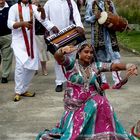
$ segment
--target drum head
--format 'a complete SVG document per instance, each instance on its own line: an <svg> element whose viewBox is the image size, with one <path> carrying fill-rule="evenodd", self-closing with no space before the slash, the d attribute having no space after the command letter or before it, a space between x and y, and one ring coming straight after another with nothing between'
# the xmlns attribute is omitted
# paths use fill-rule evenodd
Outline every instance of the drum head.
<svg viewBox="0 0 140 140"><path fill-rule="evenodd" d="M107 12L103 11L103 13L102 11L99 19L98 20L99 25L100 24L104 24L106 21L108 17L108 16Z"/></svg>

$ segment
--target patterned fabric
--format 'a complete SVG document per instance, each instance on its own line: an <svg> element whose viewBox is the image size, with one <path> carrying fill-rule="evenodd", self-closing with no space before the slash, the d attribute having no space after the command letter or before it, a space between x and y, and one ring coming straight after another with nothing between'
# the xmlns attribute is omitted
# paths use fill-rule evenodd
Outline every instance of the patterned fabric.
<svg viewBox="0 0 140 140"><path fill-rule="evenodd" d="M98 62L99 63L94 63L90 66L92 70L92 73L89 82L89 88L84 89L84 80L83 75L81 75L80 67L78 61L71 60L66 57L65 62L64 60L63 64L65 68L65 75L68 81L64 96L64 106L65 110L60 121L57 125L56 127L49 131L45 131L40 133L36 139L37 140L73 140L80 139L78 140L84 139L84 140L88 139L93 140L133 140L133 137L130 137L119 122L109 102L106 97L107 96L102 96L98 94L94 87L94 83L96 80L98 69L97 70L98 67L100 71L109 71L110 69L111 64L107 64Z"/></svg>
<svg viewBox="0 0 140 140"><path fill-rule="evenodd" d="M96 50L98 54L98 50L102 50L106 51L105 47L104 28L105 28L104 25L100 25L99 23L95 22L93 26L94 26L94 36L95 40L96 40L94 45L96 49ZM115 31L113 31L109 29L108 30L110 36L111 44L113 51L119 51L118 43L117 40ZM110 12L113 13L113 8L110 2L112 1L101 1L97 4L100 5L102 8L103 6L105 10ZM96 4L93 4L93 11L95 14L95 11L100 11L101 13L101 9L97 9L97 5ZM93 2L95 3L95 1ZM103 60L102 62L104 62Z"/></svg>
<svg viewBox="0 0 140 140"><path fill-rule="evenodd" d="M96 0L98 1L93 0L93 2L87 4L86 10L85 19L86 22L91 24L92 26L91 32L92 34L92 43L95 47L95 48L97 55L98 60L102 62L111 62L113 60L120 59L119 48L115 31L112 31L112 30L108 28L103 25L101 25L98 23L95 15L96 13L104 11L109 12L116 14L116 11L113 2L110 0Z"/></svg>

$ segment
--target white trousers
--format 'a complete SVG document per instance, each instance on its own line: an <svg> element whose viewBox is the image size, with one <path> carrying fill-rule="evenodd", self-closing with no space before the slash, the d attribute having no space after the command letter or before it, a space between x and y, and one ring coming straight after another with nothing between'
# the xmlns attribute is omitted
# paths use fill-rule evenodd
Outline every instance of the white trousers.
<svg viewBox="0 0 140 140"><path fill-rule="evenodd" d="M56 60L55 63L55 69L56 81L55 79L56 86L59 85L60 85L67 81L66 77L64 75L61 65L58 64ZM75 58L76 56L77 51L74 52L70 54L67 54L67 57L71 58Z"/></svg>
<svg viewBox="0 0 140 140"><path fill-rule="evenodd" d="M29 86L30 83L35 73L35 70L31 70L23 67L23 65L19 59L16 59L15 74L15 93L19 94L23 94L24 93L28 90Z"/></svg>
<svg viewBox="0 0 140 140"><path fill-rule="evenodd" d="M122 81L121 75L120 77L121 72L119 71L112 71L112 78L114 82L115 85L119 83L120 81L121 79ZM107 79L106 78L105 73L102 73L101 75L102 81L103 83L107 83ZM117 60L112 60L112 63L120 63L120 59L115 59Z"/></svg>
<svg viewBox="0 0 140 140"><path fill-rule="evenodd" d="M66 80L66 79L62 70L61 64L60 66L57 62L56 60L55 62L55 71L56 81L55 79L56 86L59 85L63 84Z"/></svg>

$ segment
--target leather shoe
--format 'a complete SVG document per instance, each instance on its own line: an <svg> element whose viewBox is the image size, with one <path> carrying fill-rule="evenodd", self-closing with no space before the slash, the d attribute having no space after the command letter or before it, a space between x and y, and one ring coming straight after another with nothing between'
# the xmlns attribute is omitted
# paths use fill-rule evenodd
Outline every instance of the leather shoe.
<svg viewBox="0 0 140 140"><path fill-rule="evenodd" d="M2 83L8 83L8 82L7 78L2 77L1 82Z"/></svg>
<svg viewBox="0 0 140 140"><path fill-rule="evenodd" d="M62 92L63 90L63 84L59 85L57 85L55 89L56 92Z"/></svg>

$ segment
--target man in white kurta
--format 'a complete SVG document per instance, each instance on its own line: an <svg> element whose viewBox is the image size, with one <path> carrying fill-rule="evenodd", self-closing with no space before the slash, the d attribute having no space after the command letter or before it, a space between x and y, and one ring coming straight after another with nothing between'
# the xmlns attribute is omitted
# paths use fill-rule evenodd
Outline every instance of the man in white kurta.
<svg viewBox="0 0 140 140"><path fill-rule="evenodd" d="M48 30L51 30L53 26L53 24L48 20L47 19L43 20L41 18L41 12L37 11L38 6L37 8L35 5L32 5L32 14L33 22L31 25L29 22L31 19L29 5L30 0L21 0L21 2L19 1L20 6L21 4L22 10L23 21L22 22L19 16L19 14L18 3L12 6L9 11L8 20L8 26L11 30L12 28L12 45L11 45L13 49L16 61L15 72L15 94L14 101L19 101L21 97L22 96L33 97L35 94L28 92L27 91L30 83L34 75L36 70L38 70L39 65L39 61L38 52L36 45L35 38L34 24L35 18L39 20ZM32 58L27 54L26 45L21 27L22 27L25 26L25 31L26 29L27 36L29 43L29 45L31 45L30 36L30 29L28 29L28 27L33 26L33 50L34 58Z"/></svg>
<svg viewBox="0 0 140 140"><path fill-rule="evenodd" d="M70 20L70 9L68 5L67 0L48 0L44 6L45 11L46 15L53 24L60 30L61 30L71 25L72 23L73 25L73 21ZM65 78L61 67L55 60L55 73L56 77L55 84L56 82L56 87L55 91L57 92L61 92L63 89L63 84L66 80L66 78ZM84 28L83 27L83 23L82 25L80 14L78 10L77 6L74 0L71 0L71 2L73 9L73 16L76 26Z"/></svg>

